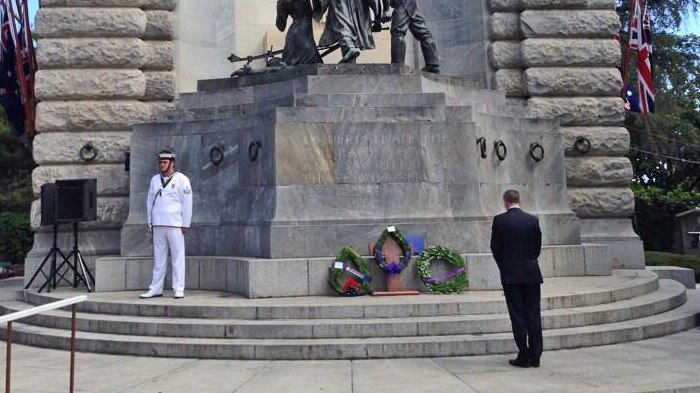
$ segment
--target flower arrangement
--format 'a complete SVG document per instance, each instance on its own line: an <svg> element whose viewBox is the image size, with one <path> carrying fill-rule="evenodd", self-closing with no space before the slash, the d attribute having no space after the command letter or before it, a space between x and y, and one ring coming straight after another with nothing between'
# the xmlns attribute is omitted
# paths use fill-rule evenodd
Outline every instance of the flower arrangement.
<svg viewBox="0 0 700 393"><path fill-rule="evenodd" d="M468 278L466 270L466 263L460 254L453 250L443 246L434 246L426 249L419 255L416 266L417 274L426 286L431 292L444 294L457 293L461 292L468 287ZM444 261L455 267L455 269L445 274L439 275L434 275L430 269L430 264L435 261Z"/></svg>
<svg viewBox="0 0 700 393"><path fill-rule="evenodd" d="M399 275L408 265L410 261L412 252L410 244L395 227L392 226L385 229L375 244L374 250L375 260L380 267L389 275ZM398 244L402 251L402 257L399 263L393 263L387 262L382 250L386 241L391 236Z"/></svg>
<svg viewBox="0 0 700 393"><path fill-rule="evenodd" d="M335 292L341 295L350 297L366 295L371 292L371 273L367 261L349 247L344 247L337 255L333 265L329 270L329 283Z"/></svg>

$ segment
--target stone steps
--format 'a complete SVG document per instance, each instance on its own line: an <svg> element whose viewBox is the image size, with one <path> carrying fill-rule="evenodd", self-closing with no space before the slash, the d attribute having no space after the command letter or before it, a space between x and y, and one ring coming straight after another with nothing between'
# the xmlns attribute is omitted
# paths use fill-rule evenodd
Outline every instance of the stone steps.
<svg viewBox="0 0 700 393"><path fill-rule="evenodd" d="M395 106L410 107L433 106L442 106L446 105L446 98L444 93L422 93L400 94L378 94L294 94L294 107L325 107L336 108L359 107L378 107Z"/></svg>
<svg viewBox="0 0 700 393"><path fill-rule="evenodd" d="M125 335L81 332L77 336L76 346L79 351L147 356L196 358L203 359L254 359L258 360L275 359L303 360L320 359L355 359L458 356L510 353L515 352L516 348L510 333L497 333L429 336L358 338L308 339L211 339ZM666 313L620 322L590 326L545 330L544 335L545 350L550 350L612 344L645 339L670 334L694 327L700 314L700 297L694 292L685 304ZM15 323L12 338L18 343L66 350L70 345L70 331Z"/></svg>
<svg viewBox="0 0 700 393"><path fill-rule="evenodd" d="M559 126L557 120L538 119L521 116L524 109L517 107L507 107L493 108L478 104L471 106L445 106L444 95L431 93L412 95L408 98L401 95L364 95L342 94L333 95L299 94L287 98L248 104L182 109L159 112L155 119L160 123L174 122L185 124L197 122L209 122L222 119L238 119L245 120L252 116L275 116L280 122L364 122L387 123L420 121L425 122L462 122L475 123L486 130L526 132L557 132ZM346 100L354 103L342 104Z"/></svg>
<svg viewBox="0 0 700 393"><path fill-rule="evenodd" d="M289 108L277 108L277 121L284 123L327 123L331 122L344 123L405 123L424 122L435 123L447 121L444 106L400 107L386 106L388 107L358 107L336 108L305 108L301 107Z"/></svg>
<svg viewBox="0 0 700 393"><path fill-rule="evenodd" d="M392 318L413 318L470 315L506 314L507 308L502 293L498 291L479 291L453 295L440 295L404 296L381 298L366 297L358 298L348 298L329 296L308 296L297 298L271 298L249 299L234 294L205 291L188 291L186 298L175 303L167 297L139 301L137 292L124 292L91 294L89 301L78 304L78 311L83 313L165 318L197 318L257 320L341 319ZM606 305L655 293L660 288L658 276L647 271L622 271L614 271L614 276L602 277L572 277L548 278L543 286L542 310L552 310ZM72 291L48 293L22 292L22 301L33 305L42 305L74 295ZM563 293L560 288L566 288L576 286L576 291Z"/></svg>
<svg viewBox="0 0 700 393"><path fill-rule="evenodd" d="M471 82L460 78L438 77L441 81L434 81L422 74L403 75L381 74L360 74L358 75L314 75L247 87L235 87L182 94L179 99L179 108L187 109L246 104L252 104L264 101L288 97L298 94L309 94L380 95L411 95L429 93L441 93L447 96L446 102L456 105L475 103L505 106L507 102L504 93L477 87Z"/></svg>
<svg viewBox="0 0 700 393"><path fill-rule="evenodd" d="M391 93L400 94L407 93L436 92L444 90L448 86L448 94L459 101L458 96L468 96L472 93L479 93L479 96L493 98L491 102L506 103L505 94L501 92L485 90L479 83L457 77L451 77L439 75L417 74L394 74L383 72L336 75L319 74L313 75L288 75L277 80L271 80L246 86L242 86L234 80L223 80L201 81L199 92L187 94L184 98L189 102L198 100L193 95L199 94L203 97L221 97L228 94L230 98L254 101L264 96L285 94L290 92L299 93ZM207 85L218 85L212 90Z"/></svg>
<svg viewBox="0 0 700 393"><path fill-rule="evenodd" d="M511 328L509 317L506 313L497 314L394 318L334 319L243 320L237 319L159 318L82 313L78 315L77 328L81 331L97 333L149 336L203 338L276 339L403 337L415 336L456 335L509 332ZM686 300L685 288L676 282L663 280L659 290L645 295L612 303L584 307L547 310L543 312L543 328L547 330L612 323L659 314L681 306ZM57 310L25 319L23 323L51 328L70 329L70 312ZM28 303L18 302L4 302L0 308L6 313L32 308Z"/></svg>

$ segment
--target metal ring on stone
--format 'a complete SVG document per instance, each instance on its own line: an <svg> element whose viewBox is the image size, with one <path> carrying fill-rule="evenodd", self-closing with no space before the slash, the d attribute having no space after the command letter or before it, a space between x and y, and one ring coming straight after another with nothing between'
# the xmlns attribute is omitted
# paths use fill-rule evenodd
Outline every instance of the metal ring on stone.
<svg viewBox="0 0 700 393"><path fill-rule="evenodd" d="M210 151L210 160L213 165L218 166L224 161L224 154L223 150L221 146L214 146Z"/></svg>
<svg viewBox="0 0 700 393"><path fill-rule="evenodd" d="M124 151L124 167L125 171L129 172L130 170L130 151L126 151L125 153Z"/></svg>
<svg viewBox="0 0 700 393"><path fill-rule="evenodd" d="M94 146L91 142L88 142L81 148L79 153L81 158L86 162L90 162L92 161L97 157L98 153L97 149Z"/></svg>
<svg viewBox="0 0 700 393"><path fill-rule="evenodd" d="M483 137L481 137L477 139L477 145L479 146L481 158L487 158L487 150L486 139Z"/></svg>
<svg viewBox="0 0 700 393"><path fill-rule="evenodd" d="M507 148L504 142L500 140L494 143L494 147L496 155L500 161L504 161L506 159L507 155Z"/></svg>
<svg viewBox="0 0 700 393"><path fill-rule="evenodd" d="M543 160L545 154L543 146L538 143L531 143L530 146L530 156L537 162L539 162Z"/></svg>
<svg viewBox="0 0 700 393"><path fill-rule="evenodd" d="M576 139L574 146L575 150L580 153L582 154L586 154L590 152L591 148L591 144L590 140L584 137L580 136Z"/></svg>
<svg viewBox="0 0 700 393"><path fill-rule="evenodd" d="M250 161L255 162L257 159L259 155L262 145L260 141L254 141L250 143L248 151Z"/></svg>

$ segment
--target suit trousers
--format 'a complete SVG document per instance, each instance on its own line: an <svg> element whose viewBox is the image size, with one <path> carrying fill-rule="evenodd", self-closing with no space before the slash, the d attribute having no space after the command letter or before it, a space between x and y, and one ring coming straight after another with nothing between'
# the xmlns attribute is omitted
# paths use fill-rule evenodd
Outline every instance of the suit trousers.
<svg viewBox="0 0 700 393"><path fill-rule="evenodd" d="M154 264L152 282L149 287L150 292L162 293L164 285L167 264L168 250L170 250L172 265L172 287L174 292L183 292L185 288L185 247L184 236L180 227L173 227L153 226L153 233L154 257Z"/></svg>
<svg viewBox="0 0 700 393"><path fill-rule="evenodd" d="M511 321L514 338L519 351L518 357L526 357L538 361L543 351L543 345L540 302L541 300L541 291L540 284L504 284L503 289Z"/></svg>

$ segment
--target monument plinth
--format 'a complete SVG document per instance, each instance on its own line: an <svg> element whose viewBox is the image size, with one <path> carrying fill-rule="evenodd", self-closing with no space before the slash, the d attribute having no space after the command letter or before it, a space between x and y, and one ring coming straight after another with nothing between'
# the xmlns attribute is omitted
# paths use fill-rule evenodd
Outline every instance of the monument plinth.
<svg viewBox="0 0 700 393"><path fill-rule="evenodd" d="M267 261L304 261L309 287L312 274L308 261L332 257L345 245L361 251L389 225L396 225L404 233L422 236L428 245L443 245L467 254L488 254L491 219L502 210L500 197L507 188L521 189L526 209L541 218L544 246L570 246L575 256L559 263L560 270L569 263L584 264L579 224L568 203L562 136L556 121L530 117L522 106L510 106L502 93L480 89L477 83L460 78L413 72L408 67L391 65L319 65L298 67L267 74L200 82L200 92L181 96L179 109L157 115L158 122L136 126L132 137L129 217L122 231L122 257L148 257L152 251L146 237L145 198L148 180L154 171L153 153L166 146L178 151L178 169L190 176L195 196L193 228L187 242L188 255L240 258L260 266ZM256 285L247 280L245 294ZM243 262L237 274L252 264ZM584 267L569 270L585 274Z"/></svg>

